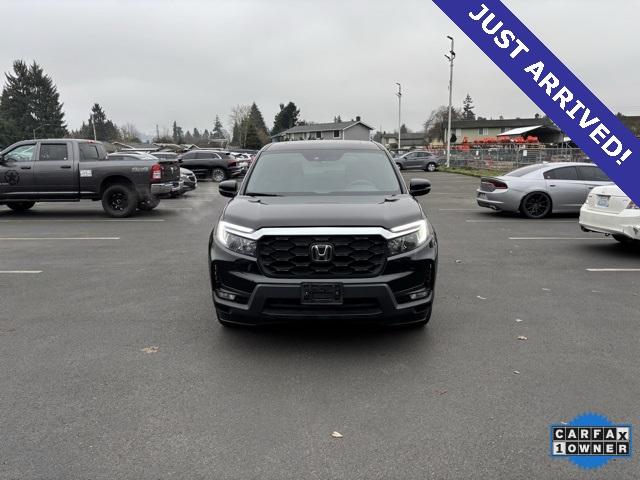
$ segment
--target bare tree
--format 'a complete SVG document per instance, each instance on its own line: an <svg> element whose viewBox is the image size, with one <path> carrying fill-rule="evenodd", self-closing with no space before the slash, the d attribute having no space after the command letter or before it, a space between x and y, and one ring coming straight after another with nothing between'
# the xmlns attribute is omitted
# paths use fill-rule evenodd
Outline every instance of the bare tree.
<svg viewBox="0 0 640 480"><path fill-rule="evenodd" d="M235 125L237 125L239 138L242 147L246 142L247 135L249 128L249 121L251 109L251 105L238 105L233 108L229 118L231 126L232 131Z"/></svg>
<svg viewBox="0 0 640 480"><path fill-rule="evenodd" d="M119 127L120 133L123 140L124 141L140 142L141 134L134 124L130 123L127 123Z"/></svg>

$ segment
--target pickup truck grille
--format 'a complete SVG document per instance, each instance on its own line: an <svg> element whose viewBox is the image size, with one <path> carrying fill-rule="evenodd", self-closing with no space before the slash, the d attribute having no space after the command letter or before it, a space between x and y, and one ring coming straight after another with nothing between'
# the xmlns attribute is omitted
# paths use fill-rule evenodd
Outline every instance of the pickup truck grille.
<svg viewBox="0 0 640 480"><path fill-rule="evenodd" d="M334 277L372 277L380 274L385 265L387 254L387 247L386 240L380 236L366 236L357 235L341 236L268 236L261 238L258 242L257 252L258 264L264 274L273 277L329 278ZM324 253L324 246L330 245L331 254L328 259L324 258L320 260L312 258L312 249L313 245L320 245L320 251Z"/></svg>

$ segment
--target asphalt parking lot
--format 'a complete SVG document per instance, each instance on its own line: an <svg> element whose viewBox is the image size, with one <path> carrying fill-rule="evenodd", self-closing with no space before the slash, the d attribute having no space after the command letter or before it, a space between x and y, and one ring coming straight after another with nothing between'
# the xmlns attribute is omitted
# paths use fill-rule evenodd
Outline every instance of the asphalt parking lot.
<svg viewBox="0 0 640 480"><path fill-rule="evenodd" d="M155 211L119 221L105 217L98 203L41 204L22 216L0 206L0 463L0 478L178 478L297 479L494 478L517 479L639 478L638 459L611 461L603 470L589 472L548 456L549 426L595 410L618 422L635 423L640 415L640 372L637 323L640 316L640 271L615 271L640 268L640 254L601 236L580 232L576 217L564 216L538 221L497 214L474 205L478 179L443 173L406 172L404 177L427 177L433 181L432 194L420 198L440 238L440 264L434 313L427 329L313 328L223 329L214 319L206 260L208 235L224 204L214 183L205 183L182 199L163 201Z"/></svg>

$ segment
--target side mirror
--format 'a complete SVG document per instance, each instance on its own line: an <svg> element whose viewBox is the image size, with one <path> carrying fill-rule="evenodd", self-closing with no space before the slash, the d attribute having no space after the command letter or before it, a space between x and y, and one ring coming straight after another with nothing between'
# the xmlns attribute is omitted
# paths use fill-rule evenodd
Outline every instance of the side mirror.
<svg viewBox="0 0 640 480"><path fill-rule="evenodd" d="M219 191L222 196L229 197L231 198L236 196L238 188L237 180L227 180L219 183Z"/></svg>
<svg viewBox="0 0 640 480"><path fill-rule="evenodd" d="M415 178L410 180L409 193L413 196L421 196L430 193L431 189L431 182L425 179Z"/></svg>

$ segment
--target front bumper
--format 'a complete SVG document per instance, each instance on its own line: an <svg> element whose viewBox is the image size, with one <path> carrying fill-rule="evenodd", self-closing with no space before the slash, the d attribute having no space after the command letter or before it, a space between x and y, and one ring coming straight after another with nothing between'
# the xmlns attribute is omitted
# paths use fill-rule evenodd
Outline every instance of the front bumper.
<svg viewBox="0 0 640 480"><path fill-rule="evenodd" d="M600 212L584 205L581 209L579 223L583 230L611 235L622 235L634 240L640 240L640 211L628 209L616 214L612 213Z"/></svg>
<svg viewBox="0 0 640 480"><path fill-rule="evenodd" d="M265 276L254 259L234 254L211 239L209 262L213 301L220 319L226 322L249 325L284 323L306 321L335 321L397 325L421 322L431 314L437 269L437 242L435 236L431 236L426 244L412 252L389 259L380 276L364 278L275 278ZM306 305L301 302L302 283L337 283L342 285L343 303L339 305L328 305L322 304ZM425 297L413 301L408 295L423 290ZM235 294L235 299L221 298L220 294Z"/></svg>

